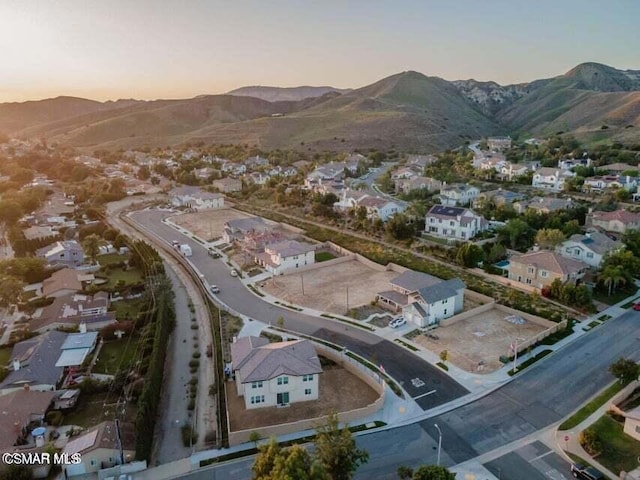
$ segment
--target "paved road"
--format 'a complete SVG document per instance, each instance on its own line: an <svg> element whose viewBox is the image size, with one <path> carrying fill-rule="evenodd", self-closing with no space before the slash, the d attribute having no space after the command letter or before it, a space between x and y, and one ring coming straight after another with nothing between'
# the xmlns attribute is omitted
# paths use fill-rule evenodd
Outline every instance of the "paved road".
<svg viewBox="0 0 640 480"><path fill-rule="evenodd" d="M568 415L614 379L607 370L610 364L622 356L640 361L640 313L631 310L616 319L611 320L529 368L514 381L479 400L445 414L414 424L380 432L375 432L357 437L358 446L367 450L371 460L357 471L356 479L396 479L396 468L401 465L414 466L425 463L432 464L436 462L437 434L434 424L438 424L443 432L442 449L442 463L449 466L463 462L512 443L553 424ZM250 478L248 474L252 459L247 459L233 464L216 466L216 478L239 480ZM518 450L519 459L508 454L498 464L488 463L490 468L503 468L515 476L502 478L506 480L520 480L531 477L518 476L518 463L528 461ZM184 477L193 480L212 478L210 468ZM564 467L555 464L554 468L560 471Z"/></svg>
<svg viewBox="0 0 640 480"><path fill-rule="evenodd" d="M573 478L570 472L570 465L567 461L541 442L537 441L518 449L483 465L500 480L520 480L524 479L531 480L569 480Z"/></svg>
<svg viewBox="0 0 640 480"><path fill-rule="evenodd" d="M232 308L246 315L275 325L280 316L285 318L284 326L291 330L325 339L344 346L350 350L378 363L382 364L387 373L397 380L412 397L418 397L426 393L431 393L416 400L421 407L426 410L453 400L468 393L466 389L437 368L433 366L397 345L367 331L329 320L310 316L295 312L269 304L247 290L238 279L230 276L228 266L221 260L212 259L203 246L161 222L162 218L168 215L167 211L147 210L132 214L131 218L170 243L173 239L191 245L193 254L189 259L196 265L209 283L218 285L221 290L220 299ZM425 384L420 387L414 387L410 380L420 378Z"/></svg>

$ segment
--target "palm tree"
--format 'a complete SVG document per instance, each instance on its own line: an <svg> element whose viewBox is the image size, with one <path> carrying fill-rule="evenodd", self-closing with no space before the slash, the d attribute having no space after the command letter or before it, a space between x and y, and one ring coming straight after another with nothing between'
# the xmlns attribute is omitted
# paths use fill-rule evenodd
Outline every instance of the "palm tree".
<svg viewBox="0 0 640 480"><path fill-rule="evenodd" d="M603 283L608 289L608 295L611 296L613 290L617 288L621 285L626 285L627 279L625 272L621 266L614 266L610 265L610 266L605 267L600 276Z"/></svg>
<svg viewBox="0 0 640 480"><path fill-rule="evenodd" d="M100 247L106 243L102 238L95 234L91 234L86 237L82 242L82 246L85 253L91 260L92 264L96 264L96 259L99 253Z"/></svg>

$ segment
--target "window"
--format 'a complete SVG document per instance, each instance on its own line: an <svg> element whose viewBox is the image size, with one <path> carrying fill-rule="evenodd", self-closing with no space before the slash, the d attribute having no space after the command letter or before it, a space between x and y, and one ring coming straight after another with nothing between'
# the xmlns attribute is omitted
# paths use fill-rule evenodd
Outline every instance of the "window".
<svg viewBox="0 0 640 480"><path fill-rule="evenodd" d="M252 389L261 388L263 387L263 382L261 381L257 382L252 382L251 387Z"/></svg>
<svg viewBox="0 0 640 480"><path fill-rule="evenodd" d="M95 466L97 462L96 461L94 458L92 458L90 464L91 462L91 466Z"/></svg>
<svg viewBox="0 0 640 480"><path fill-rule="evenodd" d="M530 278L526 278L526 284L530 285L532 284L532 280Z"/></svg>
<svg viewBox="0 0 640 480"><path fill-rule="evenodd" d="M566 248L566 253L571 253L571 248L569 247Z"/></svg>
<svg viewBox="0 0 640 480"><path fill-rule="evenodd" d="M594 254L591 252L587 252L586 256L588 257L586 258L594 258Z"/></svg>
<svg viewBox="0 0 640 480"><path fill-rule="evenodd" d="M313 374L309 374L311 375L303 375L302 380L304 382L308 382L313 380Z"/></svg>
<svg viewBox="0 0 640 480"><path fill-rule="evenodd" d="M304 395L311 395L312 390L310 389L305 389L304 393L306 394Z"/></svg>
<svg viewBox="0 0 640 480"><path fill-rule="evenodd" d="M547 278L547 272L543 270L540 272L540 276L543 278Z"/></svg>
<svg viewBox="0 0 640 480"><path fill-rule="evenodd" d="M454 221L450 221L449 224L449 225L453 227L455 224L455 222Z"/></svg>
<svg viewBox="0 0 640 480"><path fill-rule="evenodd" d="M288 377L284 376L280 377L278 377L277 381L277 385L286 385L290 382L288 382Z"/></svg>
<svg viewBox="0 0 640 480"><path fill-rule="evenodd" d="M447 315L447 309L444 309L444 310L443 314L446 315Z"/></svg>
<svg viewBox="0 0 640 480"><path fill-rule="evenodd" d="M264 403L265 401L265 397L266 396L262 395L251 396L250 403L253 404L257 404Z"/></svg>
<svg viewBox="0 0 640 480"><path fill-rule="evenodd" d="M442 301L443 305L444 304L448 303L448 298L443 300Z"/></svg>
<svg viewBox="0 0 640 480"><path fill-rule="evenodd" d="M640 433L640 426L638 425L636 425L635 428L636 433Z"/></svg>
<svg viewBox="0 0 640 480"><path fill-rule="evenodd" d="M527 270L529 274L533 274L535 269L533 268L535 267L528 267L528 269Z"/></svg>

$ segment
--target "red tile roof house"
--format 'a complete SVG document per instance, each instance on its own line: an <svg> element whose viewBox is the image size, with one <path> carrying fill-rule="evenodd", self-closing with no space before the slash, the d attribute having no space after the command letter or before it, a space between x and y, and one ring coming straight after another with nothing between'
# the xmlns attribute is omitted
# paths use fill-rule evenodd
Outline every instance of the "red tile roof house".
<svg viewBox="0 0 640 480"><path fill-rule="evenodd" d="M546 250L540 250L512 257L509 261L508 272L508 279L539 289L551 285L555 279L559 279L563 283L571 282L575 283L583 277L590 266L578 261L563 257L554 252Z"/></svg>
<svg viewBox="0 0 640 480"><path fill-rule="evenodd" d="M628 230L640 229L640 213L631 212L623 209L610 212L606 212L596 211L588 213L586 219L586 226L591 227L597 227L609 232L624 233Z"/></svg>

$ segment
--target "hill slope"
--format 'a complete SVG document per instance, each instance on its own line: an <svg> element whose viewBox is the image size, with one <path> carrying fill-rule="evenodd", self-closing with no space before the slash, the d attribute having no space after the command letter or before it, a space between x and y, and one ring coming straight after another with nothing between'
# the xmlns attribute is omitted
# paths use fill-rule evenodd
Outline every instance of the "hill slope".
<svg viewBox="0 0 640 480"><path fill-rule="evenodd" d="M304 99L321 97L329 93L334 93L341 94L351 91L351 89L339 89L328 86L323 86L315 87L311 86L289 87L250 86L235 89L226 94L237 96L246 96L258 98L269 102L284 101L299 101Z"/></svg>

